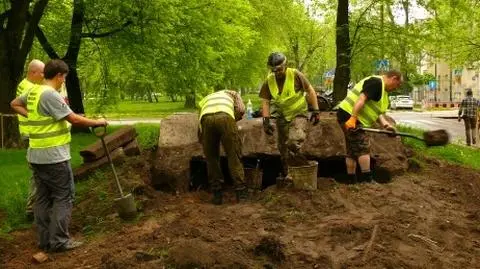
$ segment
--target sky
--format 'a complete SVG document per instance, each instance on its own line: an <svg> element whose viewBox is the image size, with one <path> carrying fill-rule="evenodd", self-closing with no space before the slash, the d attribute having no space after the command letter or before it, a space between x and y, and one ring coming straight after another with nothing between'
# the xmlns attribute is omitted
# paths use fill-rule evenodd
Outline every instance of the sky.
<svg viewBox="0 0 480 269"><path fill-rule="evenodd" d="M416 0L410 0L410 5L411 3L409 14L410 18L410 22L413 22L415 20L421 20L429 17L429 15L427 11L423 8L418 5ZM402 6L398 4L393 7L393 11L395 18L395 22L398 24L404 24L405 18L405 13ZM315 0L303 0L306 6L310 6ZM317 18L319 21L323 21L322 20L321 16Z"/></svg>

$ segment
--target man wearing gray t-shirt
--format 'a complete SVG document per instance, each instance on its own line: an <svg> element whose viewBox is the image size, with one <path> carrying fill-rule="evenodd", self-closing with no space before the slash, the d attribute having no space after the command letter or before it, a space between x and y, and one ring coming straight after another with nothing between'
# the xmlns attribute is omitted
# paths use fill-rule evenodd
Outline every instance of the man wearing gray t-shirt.
<svg viewBox="0 0 480 269"><path fill-rule="evenodd" d="M70 128L71 124L86 127L106 126L107 122L103 119L97 120L92 120L76 114L69 108L64 99L59 93L69 71L67 63L57 59L48 62L44 69L44 84L36 86L26 94L20 96L11 102L11 106L14 111L28 119L27 123L29 130L29 147L27 153L27 159L33 169L35 182L37 189L37 196L34 208L34 212L39 241L39 247L44 250L58 252L72 249L81 245L82 243L70 239L68 228L71 216L74 194L74 188L73 175L70 163Z"/></svg>

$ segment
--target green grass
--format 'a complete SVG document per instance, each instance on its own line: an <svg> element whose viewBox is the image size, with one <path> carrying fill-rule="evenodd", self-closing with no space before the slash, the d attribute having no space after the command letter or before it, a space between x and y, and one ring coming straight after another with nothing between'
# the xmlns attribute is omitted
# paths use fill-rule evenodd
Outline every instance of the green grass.
<svg viewBox="0 0 480 269"><path fill-rule="evenodd" d="M26 200L28 195L31 173L26 160L26 149L0 150L0 171L2 171L0 178L0 236L13 230L25 227L30 227L30 223L26 221L25 214ZM159 124L139 124L135 125L138 135L137 139L142 149L150 149L156 146L158 141L159 128ZM83 133L72 135L71 150L71 162L73 168L80 166L82 161L79 151L86 146L98 140L93 134ZM77 186L77 198L82 197L83 193L90 190L82 185L90 183L84 182L80 182ZM120 126L108 126L108 133L116 129L120 128Z"/></svg>
<svg viewBox="0 0 480 269"><path fill-rule="evenodd" d="M87 116L100 115L104 116L108 119L131 118L162 118L167 116L176 112L195 112L197 109L188 109L184 108L184 101L172 102L165 97L160 97L159 102L150 103L146 101L123 101L111 106L105 106L101 112L97 112L96 109L97 104L92 101L87 101L85 104L85 108ZM258 92L254 94L247 94L241 97L246 105L249 98L252 102L254 111L259 109L261 104L261 100L258 96Z"/></svg>
<svg viewBox="0 0 480 269"><path fill-rule="evenodd" d="M403 143L407 145L412 147L417 153L424 156L431 157L439 159L444 160L453 164L463 165L464 166L480 170L480 150L478 149L455 144L449 144L445 146L430 147L426 147L423 142L412 138L402 138ZM423 132L422 130L410 127L400 126L399 131L412 133L421 136Z"/></svg>
<svg viewBox="0 0 480 269"><path fill-rule="evenodd" d="M172 102L165 97L160 97L158 103L150 103L146 101L123 101L111 106L107 106L101 113L96 113L96 104L90 101L85 103L85 108L87 116L98 115L104 115L107 119L124 118L162 118L176 112L194 112L196 109L188 109L184 108L184 101Z"/></svg>

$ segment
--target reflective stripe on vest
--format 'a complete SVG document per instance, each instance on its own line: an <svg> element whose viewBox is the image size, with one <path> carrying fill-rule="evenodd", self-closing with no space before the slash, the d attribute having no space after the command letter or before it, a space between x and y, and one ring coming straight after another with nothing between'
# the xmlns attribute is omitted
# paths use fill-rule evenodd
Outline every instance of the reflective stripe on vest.
<svg viewBox="0 0 480 269"><path fill-rule="evenodd" d="M29 81L26 78L21 81L17 87L16 96L17 97L24 94L28 93L35 85L35 84ZM29 132L26 122L27 124L28 119L25 117L21 115L17 115L18 120L19 124L19 131L21 135L21 136L27 137Z"/></svg>
<svg viewBox="0 0 480 269"><path fill-rule="evenodd" d="M279 90L274 73L270 74L267 79L269 89L272 96L272 100L274 104L278 107L278 111L287 121L291 121L294 118L299 115L305 114L307 111L307 103L303 91L296 93L294 85L295 79L295 69L287 68L286 71L286 76L282 91L279 95Z"/></svg>
<svg viewBox="0 0 480 269"><path fill-rule="evenodd" d="M389 101L387 92L385 90L385 85L383 81L382 76L371 76L364 79L355 85L353 89L348 93L346 97L338 106L350 114L352 114L354 105L358 100L360 95L363 90L363 85L365 81L373 77L381 79L382 83L382 95L379 101L367 100L364 106L359 113L358 119L365 127L369 127L377 120L379 116L387 111Z"/></svg>
<svg viewBox="0 0 480 269"><path fill-rule="evenodd" d="M216 113L220 112L224 112L231 116L235 120L234 111L234 102L230 95L224 91L220 91L211 94L207 96L200 101L199 105L201 109L200 116L200 120L204 115Z"/></svg>
<svg viewBox="0 0 480 269"><path fill-rule="evenodd" d="M69 123L65 120L57 120L49 116L44 116L39 113L38 108L42 93L48 90L54 90L47 86L43 86L37 85L28 94L28 101L27 105L28 115L28 120L27 124L29 129L29 142L30 148L47 148L64 145L70 143L71 140L70 127Z"/></svg>

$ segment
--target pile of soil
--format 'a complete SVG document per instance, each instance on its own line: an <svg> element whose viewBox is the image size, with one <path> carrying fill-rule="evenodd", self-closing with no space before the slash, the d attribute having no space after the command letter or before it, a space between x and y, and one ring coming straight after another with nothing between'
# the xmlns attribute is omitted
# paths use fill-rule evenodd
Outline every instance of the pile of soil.
<svg viewBox="0 0 480 269"><path fill-rule="evenodd" d="M395 176L389 184L368 184L346 185L327 180L322 180L318 191L277 190L274 186L254 195L248 203L235 205L233 193L227 193L224 206L216 206L209 204L210 194L202 191L178 195L156 191L145 198L142 216L137 222L121 222L115 215L110 221L118 224L94 236L84 236L79 225L81 221L79 215L73 219L73 236L84 240L87 244L70 252L50 255L51 261L34 267L39 268L477 268L480 263L480 180L479 171L433 161L424 163L421 171ZM27 268L32 264L31 256L37 252L34 229L12 232L13 240L5 241L0 256L1 268ZM74 211L83 210L77 206Z"/></svg>

